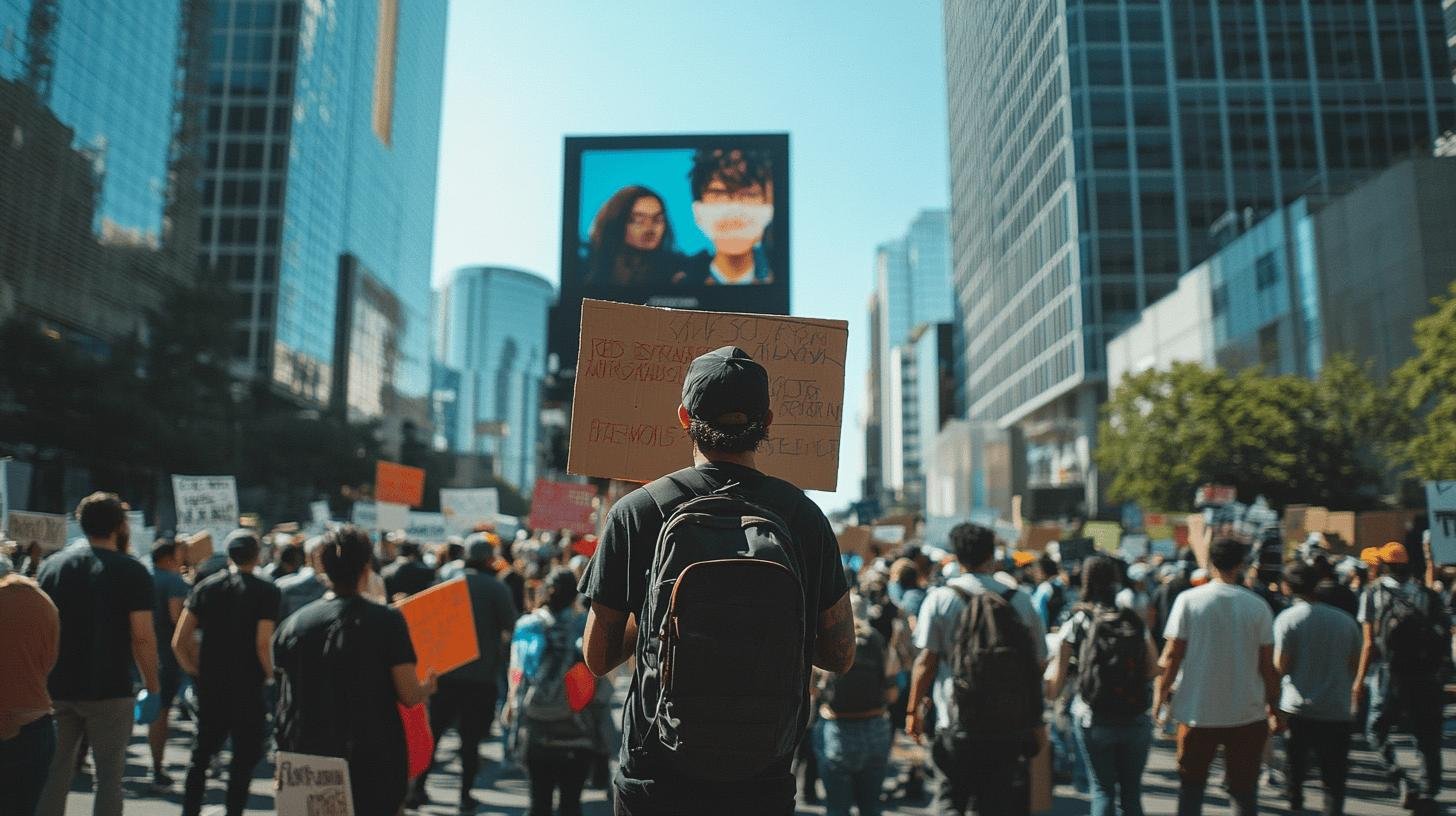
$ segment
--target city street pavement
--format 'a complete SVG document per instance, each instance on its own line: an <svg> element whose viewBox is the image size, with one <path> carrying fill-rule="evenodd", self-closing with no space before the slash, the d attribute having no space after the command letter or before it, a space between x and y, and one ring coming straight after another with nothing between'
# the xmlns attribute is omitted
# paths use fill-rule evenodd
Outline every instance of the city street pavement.
<svg viewBox="0 0 1456 816"><path fill-rule="evenodd" d="M180 811L181 784L190 751L193 725L184 722L176 724L167 751L168 770L177 782L172 791L160 794L150 791L149 757L143 728L133 734L126 777L126 812L135 816L172 816ZM520 774L502 769L502 744L497 737L482 747L487 761L478 778L473 794L481 801L480 816L525 816L528 800L526 784ZM1351 762L1351 795L1346 807L1349 816L1393 816L1404 813L1383 793L1368 751L1355 750ZM1176 810L1177 779L1173 767L1173 743L1161 738L1156 744L1144 779L1146 812L1150 816L1171 816ZM425 816L450 816L456 812L459 766L455 758L456 739L452 732L445 739L441 756L449 758L442 771L432 776L429 792L434 803L419 812ZM248 812L260 814L272 812L271 764L264 762L256 772ZM1445 754L1445 794L1442 798L1443 813L1456 813L1456 740L1447 738ZM1068 784L1056 789L1055 816L1087 814L1089 807L1086 797L1076 794ZM88 816L91 812L90 776L78 776L67 805L67 816ZM930 816L929 802L923 799L915 802L896 801L887 805L884 813L902 816ZM585 816L609 816L610 809L601 790L587 790ZM1289 814L1277 792L1265 786L1261 790L1261 813ZM223 783L211 779L204 814L222 813ZM1210 786L1206 814L1228 813L1227 803L1216 782ZM1306 806L1309 813L1318 813L1321 801L1318 782L1311 781L1306 787ZM914 754L917 749L902 740L895 753L898 761ZM1407 741L1400 753L1403 762L1413 768L1414 756ZM801 804L798 814L823 814L823 807Z"/></svg>

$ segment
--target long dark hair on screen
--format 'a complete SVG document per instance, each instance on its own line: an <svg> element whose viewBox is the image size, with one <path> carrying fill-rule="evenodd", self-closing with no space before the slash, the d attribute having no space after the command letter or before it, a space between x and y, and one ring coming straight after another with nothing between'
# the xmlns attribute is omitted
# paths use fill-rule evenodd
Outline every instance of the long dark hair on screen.
<svg viewBox="0 0 1456 816"><path fill-rule="evenodd" d="M625 248L625 235L632 208L639 199L646 197L654 198L662 209L664 224L663 237L657 249L643 254L644 268L653 274L670 269L676 250L675 239L665 202L658 194L645 186L631 185L619 190L605 202L594 217L589 234L589 251L586 282L595 285L612 285L616 262Z"/></svg>

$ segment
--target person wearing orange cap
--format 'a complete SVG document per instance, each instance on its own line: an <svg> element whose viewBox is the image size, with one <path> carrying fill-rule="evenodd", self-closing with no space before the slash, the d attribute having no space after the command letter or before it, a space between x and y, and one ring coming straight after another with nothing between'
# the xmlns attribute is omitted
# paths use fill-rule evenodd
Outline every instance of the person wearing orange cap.
<svg viewBox="0 0 1456 816"><path fill-rule="evenodd" d="M1442 760L1441 751L1444 655L1450 646L1450 617L1439 596L1419 582L1412 573L1409 554L1402 544L1392 541L1377 549L1378 567L1384 574L1370 584L1361 597L1358 620L1363 630L1363 645L1352 693L1352 709L1358 709L1362 696L1370 697L1365 739L1377 756L1391 788L1399 794L1403 808L1423 813L1436 813L1435 798L1441 787ZM1403 719L1414 738L1421 760L1412 781L1397 761L1389 737L1392 728Z"/></svg>

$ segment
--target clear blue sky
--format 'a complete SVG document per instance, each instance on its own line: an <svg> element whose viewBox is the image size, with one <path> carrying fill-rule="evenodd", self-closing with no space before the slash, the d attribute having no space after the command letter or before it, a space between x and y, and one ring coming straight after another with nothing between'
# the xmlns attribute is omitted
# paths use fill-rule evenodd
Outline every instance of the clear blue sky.
<svg viewBox="0 0 1456 816"><path fill-rule="evenodd" d="M862 424L868 352L867 307L876 244L902 234L919 209L948 205L944 69L939 0L739 0L730 4L645 0L606 3L584 0L455 0L451 3L433 271L437 286L454 267L478 263L515 265L558 280L563 135L787 131L791 140L792 301L795 314L851 321L839 493L814 496L832 510L858 498L864 463Z"/></svg>

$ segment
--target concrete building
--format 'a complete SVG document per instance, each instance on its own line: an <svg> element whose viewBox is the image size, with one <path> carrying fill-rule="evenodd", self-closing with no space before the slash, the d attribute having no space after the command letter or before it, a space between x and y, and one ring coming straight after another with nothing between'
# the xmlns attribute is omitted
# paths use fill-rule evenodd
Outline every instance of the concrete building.
<svg viewBox="0 0 1456 816"><path fill-rule="evenodd" d="M209 27L208 71L201 92L206 112L200 261L226 279L237 296L238 312L219 324L233 340L235 374L268 382L282 396L354 419L384 419L387 425L428 423L430 388L430 274L447 9L446 0L313 3L296 0L214 0Z"/></svg>
<svg viewBox="0 0 1456 816"><path fill-rule="evenodd" d="M1318 3L1270 3L1263 0L1098 4L1072 0L944 0L951 156L954 283L964 324L967 418L1015 430L1024 441L1028 479L1015 492L1080 486L1092 504L1101 496L1091 459L1099 405L1106 396L1106 342L1178 285L1179 275L1212 255L1229 235L1311 192L1335 193L1405 155L1429 154L1439 134L1456 126L1456 86L1452 82L1440 3L1397 0L1335 0Z"/></svg>
<svg viewBox="0 0 1456 816"><path fill-rule="evenodd" d="M452 393L454 424L437 431L437 439L454 452L491 455L497 476L529 495L538 471L543 379L547 372L548 313L557 296L551 283L533 273L513 268L482 266L457 269L437 296L438 397ZM448 412L439 414L448 422Z"/></svg>
<svg viewBox="0 0 1456 816"><path fill-rule="evenodd" d="M1456 201L1456 158L1417 158L1394 165L1345 194L1335 197L1305 196L1252 227L1186 275L1175 292L1149 307L1138 321L1108 343L1109 384L1114 388L1125 376L1150 368L1165 368L1178 360L1236 369L1258 364L1271 373L1315 375L1332 355L1345 355L1369 364L1372 375L1382 381L1415 352L1411 324L1430 311L1432 298L1445 294L1456 275L1456 231L1451 228L1451 204Z"/></svg>
<svg viewBox="0 0 1456 816"><path fill-rule="evenodd" d="M171 288L190 285L195 278L197 113L181 91L198 74L206 40L196 23L206 4L193 0L125 4L95 0L0 0L0 245L0 320L17 315L52 337L104 358L116 341L145 337L147 312L158 308Z"/></svg>

